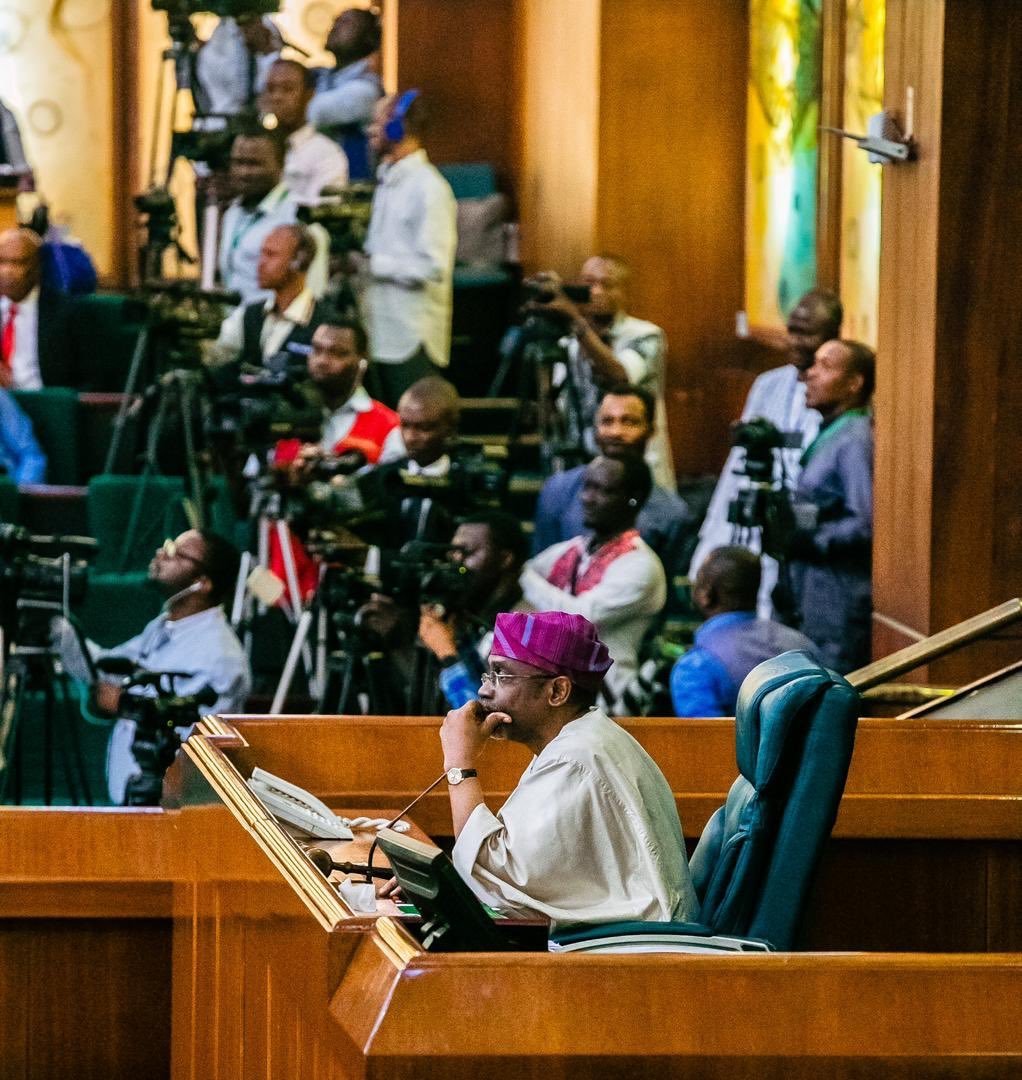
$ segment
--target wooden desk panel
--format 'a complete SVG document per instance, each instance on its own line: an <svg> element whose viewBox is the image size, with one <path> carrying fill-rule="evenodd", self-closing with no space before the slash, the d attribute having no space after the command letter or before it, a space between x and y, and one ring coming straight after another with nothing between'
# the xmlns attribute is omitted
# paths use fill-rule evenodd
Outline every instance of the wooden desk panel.
<svg viewBox="0 0 1022 1080"><path fill-rule="evenodd" d="M1022 722L860 720L852 766L834 833L839 838L1022 839ZM269 755L281 774L320 795L329 805L402 807L439 775L443 765L437 718L319 717L227 717L249 743L249 748L231 753L243 771ZM625 722L625 726L659 763L674 791L687 837L697 837L711 813L722 803L736 775L733 720L642 719ZM524 746L496 741L487 750L480 771L488 802L496 808L514 787L530 757ZM415 817L431 835L450 836L451 828L447 791L441 786L416 807Z"/></svg>

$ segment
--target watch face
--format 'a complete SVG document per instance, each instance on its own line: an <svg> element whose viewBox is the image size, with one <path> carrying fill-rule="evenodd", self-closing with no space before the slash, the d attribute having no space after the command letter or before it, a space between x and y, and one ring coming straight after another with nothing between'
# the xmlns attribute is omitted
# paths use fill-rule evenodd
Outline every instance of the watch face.
<svg viewBox="0 0 1022 1080"><path fill-rule="evenodd" d="M458 768L453 768L447 771L447 779L449 783L454 784L461 782L462 778L462 771Z"/></svg>

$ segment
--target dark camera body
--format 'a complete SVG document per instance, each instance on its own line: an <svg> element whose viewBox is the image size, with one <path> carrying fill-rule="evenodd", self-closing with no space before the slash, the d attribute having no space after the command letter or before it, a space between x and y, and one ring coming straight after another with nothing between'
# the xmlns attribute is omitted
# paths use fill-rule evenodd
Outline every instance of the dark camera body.
<svg viewBox="0 0 1022 1080"><path fill-rule="evenodd" d="M279 0L151 0L151 5L154 11L163 11L173 16L178 17L209 13L224 17L239 17L277 13L280 7Z"/></svg>
<svg viewBox="0 0 1022 1080"><path fill-rule="evenodd" d="M583 305L591 302L591 288L585 285L563 284L558 287L543 279L528 279L522 283L522 301L543 304L550 304L560 291L573 303Z"/></svg>
<svg viewBox="0 0 1022 1080"><path fill-rule="evenodd" d="M318 224L325 228L330 238L330 250L332 254L340 255L363 250L368 230L371 214L374 185L367 183L356 183L314 205L299 207L297 215L299 221L307 225Z"/></svg>
<svg viewBox="0 0 1022 1080"><path fill-rule="evenodd" d="M783 432L765 418L756 417L748 421L738 421L731 426L731 446L743 448L746 452L743 473L755 483L771 483L774 476L774 451L787 448L796 448L801 445L801 435L797 432Z"/></svg>
<svg viewBox="0 0 1022 1080"><path fill-rule="evenodd" d="M125 804L135 806L159 805L163 779L181 744L181 737L177 729L190 727L198 721L201 707L215 703L216 693L209 688L192 695L179 695L167 688L171 676L139 671L127 680L127 687L145 685L156 686L156 696L125 692L121 696L119 714L122 718L133 720L136 726L132 747L132 753L140 770L140 775L131 779L126 787Z"/></svg>

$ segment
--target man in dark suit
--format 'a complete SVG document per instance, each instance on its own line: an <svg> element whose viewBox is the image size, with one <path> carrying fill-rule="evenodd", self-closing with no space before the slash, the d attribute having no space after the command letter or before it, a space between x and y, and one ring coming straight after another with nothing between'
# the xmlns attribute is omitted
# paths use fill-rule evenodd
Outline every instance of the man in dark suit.
<svg viewBox="0 0 1022 1080"><path fill-rule="evenodd" d="M45 286L41 281L42 241L36 233L23 227L0 232L0 387L18 389L38 389L51 386L79 386L80 378L71 324L74 302L71 297Z"/></svg>

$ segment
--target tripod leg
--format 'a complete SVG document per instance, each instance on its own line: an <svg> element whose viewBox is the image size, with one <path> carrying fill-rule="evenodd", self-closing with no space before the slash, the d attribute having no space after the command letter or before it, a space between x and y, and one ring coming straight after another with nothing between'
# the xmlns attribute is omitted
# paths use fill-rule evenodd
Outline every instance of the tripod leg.
<svg viewBox="0 0 1022 1080"><path fill-rule="evenodd" d="M20 710L19 706L21 678L12 672L5 671L0 691L0 802L5 802L9 778L13 776L17 779ZM17 801L20 805L20 780L18 780Z"/></svg>
<svg viewBox="0 0 1022 1080"><path fill-rule="evenodd" d="M53 793L54 749L53 744L55 717L55 698L52 683L47 679L44 686L43 757L44 779L44 798L46 806L51 806L53 802Z"/></svg>
<svg viewBox="0 0 1022 1080"><path fill-rule="evenodd" d="M62 744L65 770L68 780L68 784L75 805L94 805L91 794L79 730L80 716L76 699L70 691L70 682L66 673L61 673L57 679L63 706L66 745ZM82 794L81 800L78 795L79 786ZM68 745L70 749L70 762L68 758Z"/></svg>
<svg viewBox="0 0 1022 1080"><path fill-rule="evenodd" d="M286 700L299 659L306 644L306 639L312 624L313 614L311 609L303 612L299 620L288 654L283 671L272 701L270 709L271 715L280 713Z"/></svg>
<svg viewBox="0 0 1022 1080"><path fill-rule="evenodd" d="M130 407L139 381L141 370L148 348L150 330L148 322L141 330L133 352L128 376L123 391L123 397L113 424L110 443L104 465L103 473L108 475L114 473L127 420Z"/></svg>
<svg viewBox="0 0 1022 1080"><path fill-rule="evenodd" d="M354 688L354 657L350 654L345 654L341 683L336 710L339 715L345 715L351 712L350 706Z"/></svg>

